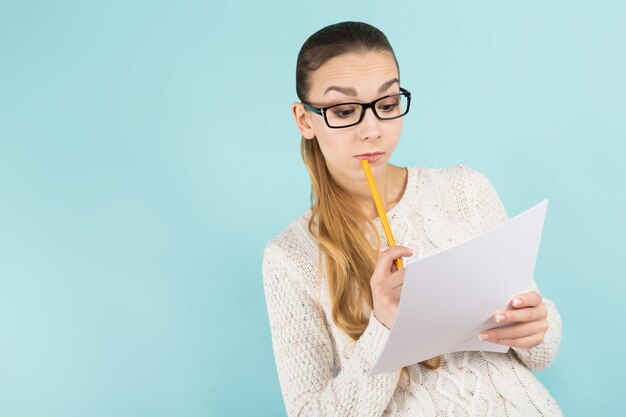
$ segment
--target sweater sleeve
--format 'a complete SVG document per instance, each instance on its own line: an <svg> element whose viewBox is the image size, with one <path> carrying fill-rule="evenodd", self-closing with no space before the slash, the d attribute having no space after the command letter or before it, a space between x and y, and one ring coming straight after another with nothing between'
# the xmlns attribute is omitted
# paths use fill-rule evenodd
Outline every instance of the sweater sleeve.
<svg viewBox="0 0 626 417"><path fill-rule="evenodd" d="M337 376L333 376L334 362L334 352L331 338L325 323L324 315L312 292L306 288L302 274L281 248L271 243L265 249L263 263L263 280L274 353L279 380L288 416L380 416L386 408L397 385L400 370L371 376L366 375L388 337L389 330L371 314L369 324L364 333L356 343L352 355Z"/></svg>
<svg viewBox="0 0 626 417"><path fill-rule="evenodd" d="M561 342L562 324L560 315L553 302L546 298L542 299L548 311L548 330L545 335L542 343L530 349L512 348L519 358L530 370L542 370L548 367L556 355ZM482 230L486 231L507 220L508 216L498 195L488 178L480 172L465 167L468 173L469 179L474 196L474 208L482 225ZM533 276L532 289L540 293Z"/></svg>

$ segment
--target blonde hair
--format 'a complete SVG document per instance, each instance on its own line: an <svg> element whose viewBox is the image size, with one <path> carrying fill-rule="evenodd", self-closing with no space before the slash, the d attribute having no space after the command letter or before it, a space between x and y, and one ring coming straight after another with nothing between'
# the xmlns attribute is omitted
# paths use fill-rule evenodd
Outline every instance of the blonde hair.
<svg viewBox="0 0 626 417"><path fill-rule="evenodd" d="M351 197L349 193L334 180L327 169L324 157L316 139L308 140L302 137L301 148L302 156L312 181L311 198L311 215L308 226L310 232L320 245L320 257L325 256L333 322L354 340L358 339L363 333L368 324L369 316L364 310L365 304L373 310L373 301L370 284L370 279L373 274L378 252L366 237L364 227L369 227L376 237L377 244L380 248L380 240L372 222L367 218L358 202Z"/></svg>

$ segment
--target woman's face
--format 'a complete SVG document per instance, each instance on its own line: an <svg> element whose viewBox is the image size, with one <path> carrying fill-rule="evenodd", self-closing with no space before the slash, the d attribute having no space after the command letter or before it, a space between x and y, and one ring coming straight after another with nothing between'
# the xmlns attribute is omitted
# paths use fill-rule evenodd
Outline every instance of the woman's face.
<svg viewBox="0 0 626 417"><path fill-rule="evenodd" d="M376 153L381 156L370 159L371 168L375 175L385 169L399 139L403 125L403 118L391 120L380 120L373 114L372 109L367 109L361 123L351 127L334 129L327 126L322 116L305 109L301 104L295 102L293 110L301 132L306 139L317 138L331 175L340 182L363 181L364 176L359 155ZM310 89L307 102L316 107L323 107L348 102L367 103L383 96L400 93L399 76L395 61L391 53L386 51L343 54L331 59L310 75Z"/></svg>

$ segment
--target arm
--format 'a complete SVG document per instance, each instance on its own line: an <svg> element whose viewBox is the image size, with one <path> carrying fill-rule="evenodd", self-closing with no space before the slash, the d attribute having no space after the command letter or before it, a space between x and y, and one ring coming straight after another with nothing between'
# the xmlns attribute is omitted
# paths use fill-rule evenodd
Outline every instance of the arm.
<svg viewBox="0 0 626 417"><path fill-rule="evenodd" d="M387 406L398 382L400 371L388 372L369 377L367 373L388 337L389 331L372 314L367 328L356 344L352 355L338 375L333 378L334 356L332 342L320 307L303 283L301 273L280 248L270 244L265 250L263 266L263 280L277 371L288 416L380 416Z"/></svg>
<svg viewBox="0 0 626 417"><path fill-rule="evenodd" d="M542 370L548 367L556 355L561 341L562 324L560 316L554 304L551 300L543 298L542 302L547 310L548 329L545 334L542 342L535 346L530 348L512 347L513 351L528 368L535 370ZM476 213L482 224L483 231L488 230L507 220L508 216L496 191L485 175L479 172L466 168L473 193ZM533 277L533 291L540 293Z"/></svg>

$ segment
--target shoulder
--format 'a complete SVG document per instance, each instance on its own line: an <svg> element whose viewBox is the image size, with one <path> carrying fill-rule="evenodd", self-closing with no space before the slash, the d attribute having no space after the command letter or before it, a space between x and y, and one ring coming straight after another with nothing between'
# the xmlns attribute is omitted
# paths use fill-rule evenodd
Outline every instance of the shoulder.
<svg viewBox="0 0 626 417"><path fill-rule="evenodd" d="M316 244L313 238L308 231L308 225L310 217L310 211L308 211L293 221L266 244L264 252L266 254L274 252L281 252L286 255L292 255L295 259L303 251L309 251L315 248Z"/></svg>
<svg viewBox="0 0 626 417"><path fill-rule="evenodd" d="M421 201L427 200L440 201L442 198L453 197L458 201L470 202L480 197L480 194L484 194L485 190L494 190L488 177L482 172L467 166L459 165L444 167L408 167L410 174L417 180L413 182L413 188L410 194L416 194Z"/></svg>
<svg viewBox="0 0 626 417"><path fill-rule="evenodd" d="M483 172L464 165L457 165L446 167L427 167L409 168L417 170L419 179L416 188L416 198L420 213L426 217L431 219L438 228L445 223L461 225L469 230L472 234L484 231L506 220L507 216L503 205L489 178Z"/></svg>
<svg viewBox="0 0 626 417"><path fill-rule="evenodd" d="M310 210L296 219L266 244L263 256L263 277L266 282L272 277L282 277L279 279L294 279L307 286L314 285L317 274L319 253L317 243L308 231L308 225L310 217Z"/></svg>

